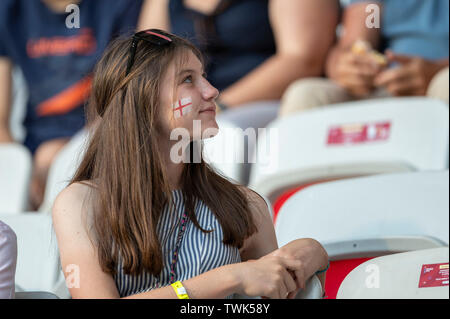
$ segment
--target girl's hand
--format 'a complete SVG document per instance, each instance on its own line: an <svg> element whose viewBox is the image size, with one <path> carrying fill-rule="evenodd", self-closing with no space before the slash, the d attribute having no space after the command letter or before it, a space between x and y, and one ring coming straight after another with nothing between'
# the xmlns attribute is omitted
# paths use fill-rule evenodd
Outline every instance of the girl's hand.
<svg viewBox="0 0 450 319"><path fill-rule="evenodd" d="M291 260L293 259L298 261L301 266L295 270L292 271L297 287L296 291L292 292L293 295L288 296L294 298L299 289L305 289L305 282L318 271L326 268L328 264L328 254L320 243L313 239L305 238L307 239L300 239L292 241L266 256L273 256Z"/></svg>
<svg viewBox="0 0 450 319"><path fill-rule="evenodd" d="M400 55L388 50L386 54L390 63L397 62L398 66L386 70L380 73L375 79L375 85L379 87L384 87L392 96L422 96L426 95L428 87L435 74L447 65L437 62L429 61L419 57Z"/></svg>
<svg viewBox="0 0 450 319"><path fill-rule="evenodd" d="M274 299L285 299L297 290L297 285L289 271L302 271L303 264L298 260L280 257L269 254L257 260L253 260L234 265L234 273L239 283L237 293L249 296L263 296Z"/></svg>

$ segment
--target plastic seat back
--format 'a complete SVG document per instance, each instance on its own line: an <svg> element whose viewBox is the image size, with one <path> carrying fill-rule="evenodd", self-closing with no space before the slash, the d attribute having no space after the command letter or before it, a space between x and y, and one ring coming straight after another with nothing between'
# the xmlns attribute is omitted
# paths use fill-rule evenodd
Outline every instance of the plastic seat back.
<svg viewBox="0 0 450 319"><path fill-rule="evenodd" d="M31 175L32 165L32 160L30 152L24 146L14 143L9 144L0 144L0 213L17 213L26 211L28 207L28 192Z"/></svg>
<svg viewBox="0 0 450 319"><path fill-rule="evenodd" d="M56 238L53 231L51 218L48 214L44 214L36 212L30 212L14 215L0 215L0 219L11 227L16 234L17 240L17 252L18 252L15 278L16 286L16 291L20 292L35 291L44 291L54 293L56 288L64 279L60 266L59 257Z"/></svg>
<svg viewBox="0 0 450 319"><path fill-rule="evenodd" d="M266 132L259 135L257 147L256 158L270 149L270 163L257 161L252 166L249 185L260 193L267 196L272 203L282 194L296 187L320 181L384 173L448 169L449 117L448 105L440 101L428 98L407 97L369 100L338 104L277 119L268 126Z"/></svg>

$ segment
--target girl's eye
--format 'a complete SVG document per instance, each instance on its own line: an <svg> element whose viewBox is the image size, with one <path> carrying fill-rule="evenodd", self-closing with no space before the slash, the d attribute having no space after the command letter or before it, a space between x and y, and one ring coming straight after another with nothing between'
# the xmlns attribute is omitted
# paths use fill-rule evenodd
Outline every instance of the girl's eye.
<svg viewBox="0 0 450 319"><path fill-rule="evenodd" d="M193 81L193 79L191 75L187 76L183 81L183 83L192 83Z"/></svg>

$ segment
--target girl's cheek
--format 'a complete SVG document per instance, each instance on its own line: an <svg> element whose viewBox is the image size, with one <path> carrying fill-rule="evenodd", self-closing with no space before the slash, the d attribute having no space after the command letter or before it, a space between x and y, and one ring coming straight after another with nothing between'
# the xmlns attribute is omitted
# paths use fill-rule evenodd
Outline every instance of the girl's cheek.
<svg viewBox="0 0 450 319"><path fill-rule="evenodd" d="M177 101L172 105L172 109L173 115L175 120L181 118L185 116L192 111L192 99L190 96L182 98L181 99Z"/></svg>

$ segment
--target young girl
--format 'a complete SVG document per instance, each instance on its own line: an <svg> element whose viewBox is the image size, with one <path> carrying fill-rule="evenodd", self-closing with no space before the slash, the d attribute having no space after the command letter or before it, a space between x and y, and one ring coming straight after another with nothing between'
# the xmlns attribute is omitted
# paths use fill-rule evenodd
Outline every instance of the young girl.
<svg viewBox="0 0 450 319"><path fill-rule="evenodd" d="M271 298L293 298L308 278L328 266L327 253L317 241L310 239L298 239L278 249L272 221L265 200L249 189L232 183L216 173L204 161L193 163L192 155L201 144L201 139L193 134L194 119L201 122L201 132L218 128L215 119L215 100L219 93L205 78L201 54L191 43L176 36L154 29L137 32L132 39L116 39L109 47L96 67L88 113L91 123L92 135L82 162L69 186L58 195L53 208L53 220L58 242L62 267L79 270L78 283L69 287L72 298L226 298L236 293L249 296L263 296ZM173 129L185 129L189 136L186 161L175 161L173 149L179 141L170 139ZM323 283L324 272L319 275Z"/></svg>

